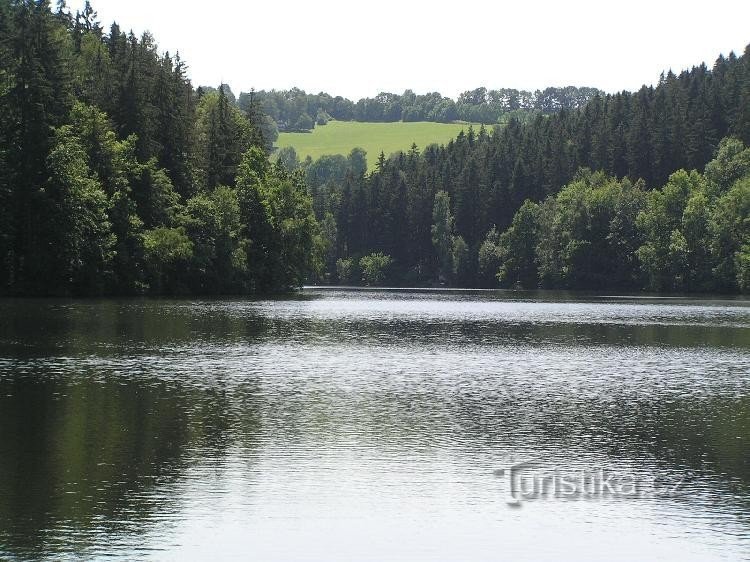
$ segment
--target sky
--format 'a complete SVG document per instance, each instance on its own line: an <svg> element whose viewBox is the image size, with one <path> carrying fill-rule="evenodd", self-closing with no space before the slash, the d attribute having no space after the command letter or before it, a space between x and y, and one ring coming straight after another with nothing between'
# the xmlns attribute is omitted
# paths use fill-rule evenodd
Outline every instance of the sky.
<svg viewBox="0 0 750 562"><path fill-rule="evenodd" d="M454 98L461 92L478 87L530 89L568 85L597 87L609 92L638 89L643 84L654 84L662 71L685 69L705 61L710 67L720 53L742 53L750 40L750 1L629 0L625 2L566 0L503 1L467 0L379 0L372 2L353 0L212 0L206 3L181 0L95 0L91 1L106 31L113 20L139 34L148 29L155 37L161 51L180 52L195 86L228 83L234 92L297 87L316 93L322 91L356 100L385 91L400 93L409 88L418 93L436 91ZM83 5L83 0L67 2L75 10Z"/></svg>

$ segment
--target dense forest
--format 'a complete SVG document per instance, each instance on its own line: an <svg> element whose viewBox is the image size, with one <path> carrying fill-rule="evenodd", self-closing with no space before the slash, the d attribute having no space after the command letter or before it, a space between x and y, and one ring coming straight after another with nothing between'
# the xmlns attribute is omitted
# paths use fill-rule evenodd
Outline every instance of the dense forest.
<svg viewBox="0 0 750 562"><path fill-rule="evenodd" d="M341 283L370 283L375 277L391 284L446 284L460 286L496 286L498 280L507 286L593 289L606 287L692 291L748 291L750 259L750 196L748 189L750 126L750 47L743 56L720 57L711 70L704 65L680 73L663 75L656 86L609 95L597 95L580 109L538 116L527 124L512 120L505 126L470 131L444 146L430 146L385 158L381 153L375 173L363 175L343 157L328 157L322 162L302 163L313 191L314 207L328 237L326 264L329 279ZM279 155L291 170L297 165L293 153ZM335 173L322 185L315 179L333 166ZM372 255L383 270L374 276Z"/></svg>
<svg viewBox="0 0 750 562"><path fill-rule="evenodd" d="M656 86L614 94L578 89L540 93L477 90L463 94L455 106L490 107L487 120L495 123L494 111L535 110L491 128L470 129L443 147L435 145L378 158L375 172L368 174L364 151L300 162L292 150L284 150L270 163L276 117L262 92L235 96L225 86L193 88L179 54L160 53L152 35L125 33L115 23L105 32L90 5L73 16L62 3L52 10L48 1L0 0L0 293L12 295L246 293L288 290L307 281L353 284L394 284L583 289L621 288L686 291L748 291L750 283L750 49L680 73L665 73ZM356 114L359 102L337 116L378 120L405 119L404 107L417 107L423 119L446 99L415 96L408 91L402 96L377 97L375 113ZM307 111L334 116L337 97L321 110L300 93Z"/></svg>
<svg viewBox="0 0 750 562"><path fill-rule="evenodd" d="M569 110L581 108L593 97L603 92L587 87L579 88L570 86L561 88L549 87L543 90L529 91L506 88L491 90L482 87L462 93L456 101L436 92L419 95L408 89L402 95L382 92L373 98L363 98L355 102L340 96L333 97L327 93L309 94L300 89L261 91L240 94L238 101L241 108L249 107L253 102L259 102L265 114L269 116L281 131L306 131L325 124L332 119L348 121L372 122L423 121L448 123L458 121L486 124L496 124L511 119L528 119L537 114L551 114L565 109Z"/></svg>
<svg viewBox="0 0 750 562"><path fill-rule="evenodd" d="M105 34L90 6L73 17L62 2L54 12L46 1L0 0L0 294L87 294L240 293L284 290L299 286L307 274L317 269L322 250L320 232L302 176L268 164L265 116L255 105L240 111L222 88L212 91L195 90L186 76L186 66L178 55L160 54L152 36L126 34L114 23Z"/></svg>

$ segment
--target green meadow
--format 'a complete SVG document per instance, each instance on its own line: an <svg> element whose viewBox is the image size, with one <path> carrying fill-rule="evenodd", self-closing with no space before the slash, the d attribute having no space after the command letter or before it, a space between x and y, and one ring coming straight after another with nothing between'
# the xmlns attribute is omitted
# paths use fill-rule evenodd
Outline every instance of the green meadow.
<svg viewBox="0 0 750 562"><path fill-rule="evenodd" d="M468 130L469 123L399 122L385 123L330 121L326 126L316 126L311 133L280 133L277 143L278 148L289 146L294 147L300 159L304 160L309 154L314 160L323 155L341 154L346 155L355 147L360 147L367 151L368 168L373 168L381 151L387 156L398 151L408 151L414 142L421 149L432 143L445 144L462 130ZM473 125L477 130L479 125Z"/></svg>

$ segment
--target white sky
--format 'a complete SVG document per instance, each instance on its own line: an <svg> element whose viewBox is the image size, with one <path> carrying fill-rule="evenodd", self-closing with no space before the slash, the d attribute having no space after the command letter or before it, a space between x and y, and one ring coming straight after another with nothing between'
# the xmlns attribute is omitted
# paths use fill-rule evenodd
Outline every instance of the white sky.
<svg viewBox="0 0 750 562"><path fill-rule="evenodd" d="M322 91L355 99L384 91L401 92L408 87L418 93L437 91L452 97L474 87L532 89L563 85L592 86L609 91L630 90L656 82L661 71L671 68L677 71L705 61L710 66L719 54L734 50L739 56L750 41L750 1L570 0L547 1L423 0L263 0L194 2L187 0L93 0L93 4L106 30L113 19L125 30L152 31L161 50L180 51L195 86L229 83L234 92L297 86L309 92ZM68 1L73 10L83 5L83 0Z"/></svg>

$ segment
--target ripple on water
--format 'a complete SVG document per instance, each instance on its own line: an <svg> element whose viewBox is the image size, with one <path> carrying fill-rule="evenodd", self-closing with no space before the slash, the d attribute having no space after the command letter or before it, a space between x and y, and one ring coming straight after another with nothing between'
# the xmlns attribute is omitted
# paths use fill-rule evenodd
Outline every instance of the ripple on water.
<svg viewBox="0 0 750 562"><path fill-rule="evenodd" d="M324 291L278 301L0 301L0 556L178 560L207 558L476 560L513 559L743 559L750 553L750 309L745 301L667 300L539 294ZM638 497L537 498L510 509L503 478L494 473L511 459L535 462L532 474L582 474L598 469L632 476L644 490Z"/></svg>

